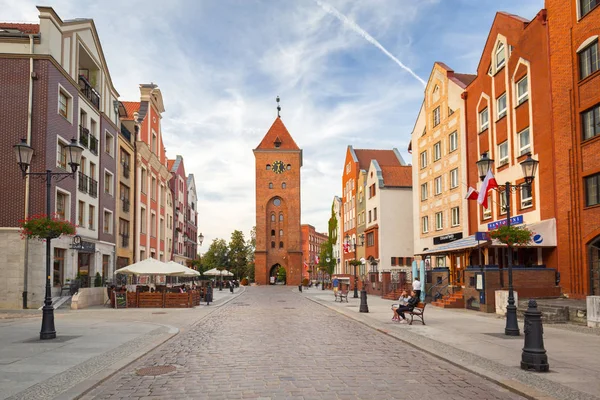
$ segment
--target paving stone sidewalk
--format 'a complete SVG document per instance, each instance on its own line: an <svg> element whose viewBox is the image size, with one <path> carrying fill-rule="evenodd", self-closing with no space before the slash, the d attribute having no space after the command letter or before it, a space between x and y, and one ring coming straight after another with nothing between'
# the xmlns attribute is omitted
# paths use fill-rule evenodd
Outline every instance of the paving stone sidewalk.
<svg viewBox="0 0 600 400"><path fill-rule="evenodd" d="M600 337L597 329L564 325L544 324L544 342L550 365L550 373L539 373L519 369L524 342L523 321L519 321L521 337L504 336L505 319L497 316L469 310L441 309L428 305L425 312L425 327L419 321L410 326L392 322L391 301L375 296L368 296L369 313L359 313L360 299L349 298L349 303L335 302L332 290L311 290L302 292L303 296L374 328L481 375L537 398L578 399L600 399L600 381L598 377L600 369Z"/></svg>

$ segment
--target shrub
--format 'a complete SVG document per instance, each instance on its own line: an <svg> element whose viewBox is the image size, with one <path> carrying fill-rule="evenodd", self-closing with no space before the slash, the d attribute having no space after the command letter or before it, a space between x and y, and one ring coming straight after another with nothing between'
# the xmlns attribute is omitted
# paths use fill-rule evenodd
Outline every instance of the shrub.
<svg viewBox="0 0 600 400"><path fill-rule="evenodd" d="M39 214L19 221L21 238L36 239L41 240L58 238L62 235L73 235L77 232L75 226L70 222L60 218L59 216L55 215L48 216L44 214Z"/></svg>
<svg viewBox="0 0 600 400"><path fill-rule="evenodd" d="M243 286L247 286L248 284L248 279L244 277L244 278L241 279L240 284Z"/></svg>
<svg viewBox="0 0 600 400"><path fill-rule="evenodd" d="M308 278L304 278L302 282L303 287L304 286L308 286L309 282L309 279Z"/></svg>
<svg viewBox="0 0 600 400"><path fill-rule="evenodd" d="M102 285L102 278L99 272L97 272L95 276L94 283L94 287L101 287Z"/></svg>
<svg viewBox="0 0 600 400"><path fill-rule="evenodd" d="M531 240L532 232L524 226L510 226L504 225L490 232L490 237L510 246L517 245L527 245Z"/></svg>

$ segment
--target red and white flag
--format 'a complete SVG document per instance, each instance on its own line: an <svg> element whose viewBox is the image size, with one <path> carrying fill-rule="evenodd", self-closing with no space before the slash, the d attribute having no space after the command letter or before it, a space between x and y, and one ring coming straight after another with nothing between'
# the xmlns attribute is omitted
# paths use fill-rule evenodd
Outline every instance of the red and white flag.
<svg viewBox="0 0 600 400"><path fill-rule="evenodd" d="M479 192L475 189L473 187L469 187L468 190L467 194L465 198L465 199L472 200L477 200L478 198Z"/></svg>
<svg viewBox="0 0 600 400"><path fill-rule="evenodd" d="M343 249L344 253L348 253L349 251L349 244L343 244Z"/></svg>
<svg viewBox="0 0 600 400"><path fill-rule="evenodd" d="M318 264L319 262L319 256L317 255L315 255L314 260L315 258L315 263Z"/></svg>
<svg viewBox="0 0 600 400"><path fill-rule="evenodd" d="M488 209L488 195L489 191L493 189L498 187L496 180L491 171L491 169L489 169L485 177L480 190L477 201L485 208Z"/></svg>
<svg viewBox="0 0 600 400"><path fill-rule="evenodd" d="M303 264L305 268L308 268L309 266L305 260L303 263Z"/></svg>

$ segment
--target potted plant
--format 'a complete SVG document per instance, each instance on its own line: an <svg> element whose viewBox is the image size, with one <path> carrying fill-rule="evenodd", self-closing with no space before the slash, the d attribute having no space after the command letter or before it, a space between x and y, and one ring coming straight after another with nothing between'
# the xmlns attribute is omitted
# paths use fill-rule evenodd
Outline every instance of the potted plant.
<svg viewBox="0 0 600 400"><path fill-rule="evenodd" d="M69 221L63 219L56 215L49 216L44 214L38 214L19 221L20 233L22 238L44 240L57 238L63 235L74 235L76 232L76 227Z"/></svg>
<svg viewBox="0 0 600 400"><path fill-rule="evenodd" d="M521 245L526 245L530 243L532 235L532 231L524 226L510 226L504 225L490 232L490 237L510 246Z"/></svg>

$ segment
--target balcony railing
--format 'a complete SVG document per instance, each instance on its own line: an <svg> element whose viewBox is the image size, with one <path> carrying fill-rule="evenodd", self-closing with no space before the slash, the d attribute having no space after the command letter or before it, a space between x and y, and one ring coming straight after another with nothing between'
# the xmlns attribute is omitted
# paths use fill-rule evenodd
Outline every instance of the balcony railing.
<svg viewBox="0 0 600 400"><path fill-rule="evenodd" d="M98 139L95 137L91 135L90 136L90 144L89 148L91 152L95 155L99 154L98 153Z"/></svg>
<svg viewBox="0 0 600 400"><path fill-rule="evenodd" d="M91 85L84 76L80 75L79 78L79 85L82 92L87 99L98 109L100 104L100 96L97 92Z"/></svg>
<svg viewBox="0 0 600 400"><path fill-rule="evenodd" d="M79 128L79 144L86 148L89 148L89 139L90 135L88 129L80 125Z"/></svg>
<svg viewBox="0 0 600 400"><path fill-rule="evenodd" d="M89 180L89 193L92 197L96 198L98 194L98 182L90 177Z"/></svg>
<svg viewBox="0 0 600 400"><path fill-rule="evenodd" d="M121 247L125 248L129 247L129 235L127 234L121 234Z"/></svg>
<svg viewBox="0 0 600 400"><path fill-rule="evenodd" d="M125 212L129 212L130 208L130 203L128 199L123 199L122 202L122 211Z"/></svg>
<svg viewBox="0 0 600 400"><path fill-rule="evenodd" d="M78 180L78 189L83 192L86 193L88 192L88 176L79 171L78 174L79 179Z"/></svg>
<svg viewBox="0 0 600 400"><path fill-rule="evenodd" d="M130 142L131 142L131 132L123 125L121 125L121 132L124 137Z"/></svg>

